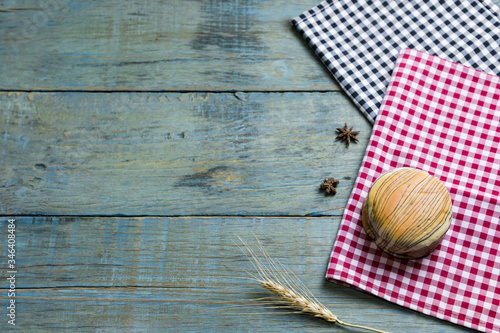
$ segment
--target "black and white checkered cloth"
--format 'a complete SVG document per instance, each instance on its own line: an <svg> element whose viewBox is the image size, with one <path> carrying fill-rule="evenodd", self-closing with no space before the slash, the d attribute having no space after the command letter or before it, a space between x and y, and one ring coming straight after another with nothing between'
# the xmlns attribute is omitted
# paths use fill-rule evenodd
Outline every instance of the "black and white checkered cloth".
<svg viewBox="0 0 500 333"><path fill-rule="evenodd" d="M327 0L296 18L292 22L339 83L370 121L374 122L390 78L398 54L401 49L409 48L422 51L496 75L500 75L500 9L489 0L390 0L386 1L352 0Z"/></svg>

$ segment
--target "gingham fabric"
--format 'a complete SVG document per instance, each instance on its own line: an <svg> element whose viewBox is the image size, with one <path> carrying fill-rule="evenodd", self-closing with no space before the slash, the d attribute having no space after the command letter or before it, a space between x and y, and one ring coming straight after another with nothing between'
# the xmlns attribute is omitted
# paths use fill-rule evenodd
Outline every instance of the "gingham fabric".
<svg viewBox="0 0 500 333"><path fill-rule="evenodd" d="M495 76L415 50L407 49L400 53L376 122L352 193L346 207L340 229L333 248L327 274L328 279L353 286L403 306L468 327L489 332L500 332L500 142L500 77ZM439 178L450 192L453 205L453 221L441 244L427 257L415 260L397 259L381 251L365 232L360 221L361 206L375 179L383 173L398 167L415 167Z"/></svg>
<svg viewBox="0 0 500 333"><path fill-rule="evenodd" d="M395 0L379 1L357 0L327 0L291 21L321 60L328 68L343 89L357 105L370 121L374 122L398 54L401 49L408 48L419 50L493 74L500 75L500 9L489 0Z"/></svg>

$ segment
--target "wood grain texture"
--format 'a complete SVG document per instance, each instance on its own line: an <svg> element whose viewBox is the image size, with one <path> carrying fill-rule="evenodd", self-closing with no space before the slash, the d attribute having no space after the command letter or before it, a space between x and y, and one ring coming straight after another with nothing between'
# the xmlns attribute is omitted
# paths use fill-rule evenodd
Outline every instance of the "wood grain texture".
<svg viewBox="0 0 500 333"><path fill-rule="evenodd" d="M371 130L371 125L342 93L253 93L249 94L203 93L8 93L0 94L0 133L2 142L0 154L0 210L1 214L174 216L186 215L341 215L351 191ZM360 142L349 146L335 140L335 130L346 122L360 131ZM329 198L318 190L324 177L340 178L337 195Z"/></svg>
<svg viewBox="0 0 500 333"><path fill-rule="evenodd" d="M0 37L0 90L146 90L178 91L277 90L339 90L334 80L303 40L291 27L289 20L316 5L317 0L294 2L283 0L268 1L260 0L236 0L130 1L49 0L45 1L31 0L7 0L0 3L1 32Z"/></svg>
<svg viewBox="0 0 500 333"><path fill-rule="evenodd" d="M17 332L358 332L277 308L238 306L255 304L254 298L264 296L257 284L242 278L252 267L234 243L239 235L255 246L255 235L272 255L296 273L322 302L344 321L399 332L463 332L469 330L397 306L361 292L326 282L323 277L342 213L355 180L372 127L340 91L331 76L290 24L290 19L318 4L319 0L290 1L238 0L127 1L65 0L5 0L0 2L0 125L0 226L5 229L8 216L17 215ZM347 148L334 140L336 128L346 123L361 131L359 144ZM336 197L326 197L317 190L323 178L332 176L341 179ZM6 329L6 284L0 284L0 330ZM6 232L0 234L1 271L6 272Z"/></svg>
<svg viewBox="0 0 500 333"><path fill-rule="evenodd" d="M322 302L344 321L371 326L394 332L464 332L466 329L400 307L358 291L324 281L324 274L332 244L340 222L339 218L205 218L198 217L162 218L139 218L17 217L16 222L18 283L16 331L27 332L163 332L167 331L192 332L280 332L303 331L326 332L362 332L336 326L285 310L266 307L253 299L266 295L255 282L240 278L247 276L244 270L252 271L252 267L236 244L238 236L242 236L252 246L256 246L255 235L273 258L280 260L300 278ZM6 288L0 290L0 318L6 317ZM0 253L6 253L6 243L2 237L0 241Z"/></svg>

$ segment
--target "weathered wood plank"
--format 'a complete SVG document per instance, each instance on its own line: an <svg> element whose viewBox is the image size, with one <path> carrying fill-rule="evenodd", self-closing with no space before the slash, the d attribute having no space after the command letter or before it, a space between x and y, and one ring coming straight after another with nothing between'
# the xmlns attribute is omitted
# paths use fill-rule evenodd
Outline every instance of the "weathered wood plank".
<svg viewBox="0 0 500 333"><path fill-rule="evenodd" d="M237 93L233 94L179 93L164 94L136 93L0 93L0 187L0 214L176 216L183 215L341 215L348 199L371 132L371 125L341 92L327 93ZM359 144L353 144L347 149L344 144L335 141L335 129L346 123L361 131ZM336 197L326 197L318 191L322 178L332 176L341 180Z"/></svg>
<svg viewBox="0 0 500 333"><path fill-rule="evenodd" d="M1 32L0 37L0 90L137 90L188 91L267 90L276 91L307 90L339 90L331 76L302 39L289 25L292 18L318 4L319 0L290 1L238 0L129 1L39 0L5 0L0 5ZM493 1L500 5L500 0Z"/></svg>
<svg viewBox="0 0 500 333"><path fill-rule="evenodd" d="M0 3L0 16L2 31L0 35L0 90L160 90L164 91L195 90L211 91L216 90L338 90L333 79L290 25L290 19L317 4L318 0L294 2L283 0L268 1L258 0L244 0L228 1L222 0L144 1L140 0L126 1L49 0L45 1L31 0L7 0Z"/></svg>
<svg viewBox="0 0 500 333"><path fill-rule="evenodd" d="M324 281L324 271L340 220L336 217L325 218L139 218L17 217L16 221L17 275L17 329L24 332L93 331L101 328L108 332L163 332L167 331L198 332L202 331L221 332L283 332L298 331L343 332L347 330L301 315L289 314L288 310L269 308L251 299L265 295L254 282L242 278L253 268L235 244L238 235L244 237L251 246L256 246L254 235L274 258L278 259L302 279L315 295L343 320L364 325L369 325L394 332L465 332L463 328L394 305L364 293ZM6 237L0 237L0 253L6 253ZM0 301L6 302L6 288L0 290ZM6 319L6 309L3 305L0 309L0 318ZM1 261L2 270L6 261Z"/></svg>

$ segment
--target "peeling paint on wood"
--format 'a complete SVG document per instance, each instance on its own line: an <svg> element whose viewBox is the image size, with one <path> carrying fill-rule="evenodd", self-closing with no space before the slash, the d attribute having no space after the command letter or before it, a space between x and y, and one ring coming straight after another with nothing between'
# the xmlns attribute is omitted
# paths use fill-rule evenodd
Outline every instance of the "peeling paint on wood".
<svg viewBox="0 0 500 333"><path fill-rule="evenodd" d="M0 142L0 225L15 213L16 217L18 257L17 331L24 332L206 332L347 332L344 328L279 309L238 307L264 295L252 281L241 279L252 267L234 243L239 235L254 245L253 235L260 239L271 255L289 267L341 320L396 332L470 332L464 328L432 318L351 289L326 282L323 277L333 241L371 132L371 126L339 90L328 72L290 24L291 18L316 5L320 0L293 2L281 0L205 0L161 1L7 0L0 2ZM359 143L348 148L335 140L335 129L346 123L361 131ZM341 180L336 197L326 197L318 190L322 179L332 176ZM7 289L0 284L0 318L6 318ZM1 238L0 253L6 253L6 243Z"/></svg>
<svg viewBox="0 0 500 333"><path fill-rule="evenodd" d="M291 27L290 19L315 5L317 0L295 3L287 1L241 0L232 1L218 0L149 1L135 0L126 2L115 0L102 2L77 0L23 1L24 11L11 0L0 4L3 32L0 36L0 89L15 90L136 90L140 91L161 90L203 90L207 91L246 90L280 90L339 90L333 78L315 57L309 47Z"/></svg>
<svg viewBox="0 0 500 333"><path fill-rule="evenodd" d="M97 331L101 328L108 332L222 332L289 332L293 331L342 332L346 329L284 309L260 305L252 299L267 296L253 280L241 279L254 269L237 246L237 236L242 236L249 245L256 246L255 236L275 259L279 260L300 277L310 290L340 318L348 322L375 327L394 332L466 332L464 328L423 315L349 288L325 282L323 275L340 218L210 218L190 217L168 218L141 218L17 217L18 272L17 319L16 330L24 332ZM5 288L0 290L0 300L2 304L7 300ZM0 253L6 253L6 242L0 242ZM0 313L1 318L6 317L6 306L1 306Z"/></svg>
<svg viewBox="0 0 500 333"><path fill-rule="evenodd" d="M0 95L0 134L3 150L0 160L1 214L83 215L315 215L341 215L350 192L372 127L342 93L329 93L250 93L236 97L231 93L171 93L167 94L133 93L94 94L90 93L40 93ZM360 143L347 148L335 139L335 129L346 122L360 131ZM324 177L349 178L341 181L336 197L326 197L318 189Z"/></svg>

